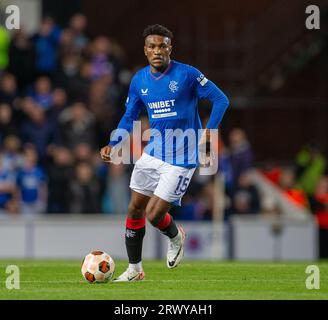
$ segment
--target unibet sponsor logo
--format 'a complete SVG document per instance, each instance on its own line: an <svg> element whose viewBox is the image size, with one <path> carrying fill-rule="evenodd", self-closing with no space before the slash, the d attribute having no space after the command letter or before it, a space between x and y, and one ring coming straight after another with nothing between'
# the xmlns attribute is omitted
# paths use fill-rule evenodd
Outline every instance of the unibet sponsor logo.
<svg viewBox="0 0 328 320"><path fill-rule="evenodd" d="M168 100L153 102L148 103L148 107L151 109L155 109L166 108L173 107L175 104L175 99L171 99L173 100Z"/></svg>
<svg viewBox="0 0 328 320"><path fill-rule="evenodd" d="M175 99L171 99L173 100L168 100L153 102L148 103L148 107L153 110L154 114L151 116L153 119L160 118L176 116L177 114L177 112L171 112L172 110L171 108L175 106Z"/></svg>

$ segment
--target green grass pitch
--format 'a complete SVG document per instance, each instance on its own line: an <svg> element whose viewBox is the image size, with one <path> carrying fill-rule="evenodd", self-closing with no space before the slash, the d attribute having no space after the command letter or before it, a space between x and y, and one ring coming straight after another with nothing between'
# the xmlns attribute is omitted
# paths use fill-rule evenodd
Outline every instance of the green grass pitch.
<svg viewBox="0 0 328 320"><path fill-rule="evenodd" d="M174 299L190 300L197 299L205 300L238 299L328 299L328 261L279 263L243 262L183 261L181 265L174 269L168 269L163 261L144 261L143 265L146 273L145 281L132 283L117 283L89 284L83 280L80 270L80 261L46 260L0 260L0 299L54 299L90 299L95 300L100 299L121 300L126 299L157 300ZM306 278L310 275L305 273L306 267L311 264L316 264L320 269L320 290L308 290L305 285ZM20 269L20 290L8 290L5 284L7 275L6 270L7 265L17 265ZM126 262L116 261L115 276L119 275L126 268Z"/></svg>

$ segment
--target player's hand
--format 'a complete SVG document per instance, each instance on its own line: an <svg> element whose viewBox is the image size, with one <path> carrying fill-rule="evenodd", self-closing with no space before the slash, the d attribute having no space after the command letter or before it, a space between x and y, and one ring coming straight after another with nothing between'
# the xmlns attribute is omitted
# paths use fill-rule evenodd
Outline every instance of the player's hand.
<svg viewBox="0 0 328 320"><path fill-rule="evenodd" d="M206 143L210 141L210 137L211 133L210 129L206 129L208 128L204 129L203 133L200 139L199 144L200 145L204 143Z"/></svg>
<svg viewBox="0 0 328 320"><path fill-rule="evenodd" d="M210 167L214 164L215 156L213 150L211 150L209 141L206 144L202 145L200 143L199 148L199 159L200 167L206 168Z"/></svg>
<svg viewBox="0 0 328 320"><path fill-rule="evenodd" d="M113 161L111 161L111 157L110 155L112 150L112 146L108 145L106 146L102 148L101 147L100 153L101 157L104 162L109 163Z"/></svg>
<svg viewBox="0 0 328 320"><path fill-rule="evenodd" d="M199 142L199 158L200 166L203 167L209 167L213 165L215 157L215 155L211 147L210 142L210 131L209 129L205 129L203 134Z"/></svg>

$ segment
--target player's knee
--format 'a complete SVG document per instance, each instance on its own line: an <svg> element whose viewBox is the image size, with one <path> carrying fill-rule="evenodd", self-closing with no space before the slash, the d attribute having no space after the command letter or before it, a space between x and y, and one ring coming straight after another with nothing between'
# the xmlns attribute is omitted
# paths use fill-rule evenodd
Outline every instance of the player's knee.
<svg viewBox="0 0 328 320"><path fill-rule="evenodd" d="M149 202L146 208L146 217L148 221L152 224L155 219L155 206L150 203Z"/></svg>
<svg viewBox="0 0 328 320"><path fill-rule="evenodd" d="M147 215L147 219L150 223L151 224L156 227L157 223L158 225L158 220L154 214L149 214L151 215Z"/></svg>
<svg viewBox="0 0 328 320"><path fill-rule="evenodd" d="M150 201L147 206L145 211L146 213L147 220L155 227L160 223L167 212L167 208L160 205L159 205L158 201Z"/></svg>
<svg viewBox="0 0 328 320"><path fill-rule="evenodd" d="M143 218L145 214L145 208L141 205L135 202L130 202L128 206L128 217L132 219L136 219Z"/></svg>
<svg viewBox="0 0 328 320"><path fill-rule="evenodd" d="M156 227L161 221L163 215L159 212L155 211L157 210L153 210L151 211L146 211L146 215L147 219L152 225Z"/></svg>

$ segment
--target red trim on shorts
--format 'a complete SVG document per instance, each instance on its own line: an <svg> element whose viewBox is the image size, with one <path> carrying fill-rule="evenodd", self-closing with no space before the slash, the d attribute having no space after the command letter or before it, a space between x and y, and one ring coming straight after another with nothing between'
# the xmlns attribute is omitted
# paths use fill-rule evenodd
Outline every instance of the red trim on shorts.
<svg viewBox="0 0 328 320"><path fill-rule="evenodd" d="M126 221L126 228L134 230L143 228L144 227L145 227L146 222L146 218L136 219L127 218Z"/></svg>
<svg viewBox="0 0 328 320"><path fill-rule="evenodd" d="M157 228L161 230L162 230L166 229L169 225L171 223L172 219L171 215L168 213L167 212L163 219L156 227Z"/></svg>

